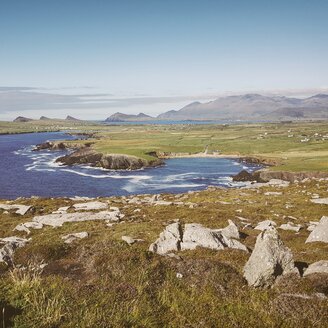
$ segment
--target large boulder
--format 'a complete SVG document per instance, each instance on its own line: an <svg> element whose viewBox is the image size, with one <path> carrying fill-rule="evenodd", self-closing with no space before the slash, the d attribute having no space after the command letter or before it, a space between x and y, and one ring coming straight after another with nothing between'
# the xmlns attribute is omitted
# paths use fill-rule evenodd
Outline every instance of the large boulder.
<svg viewBox="0 0 328 328"><path fill-rule="evenodd" d="M228 232L231 232L226 228L218 230L209 229L205 227L200 224L186 224L184 230L183 237L183 241L181 244L181 250L191 250L200 247L208 248L218 250L229 248L241 249L242 250L247 251L246 246L231 237ZM225 229L226 229L227 235L223 234Z"/></svg>
<svg viewBox="0 0 328 328"><path fill-rule="evenodd" d="M303 275L304 276L305 276L316 273L323 273L328 274L328 262L327 260L323 260L321 261L320 261L310 264L306 270L305 271Z"/></svg>
<svg viewBox="0 0 328 328"><path fill-rule="evenodd" d="M227 248L232 248L247 251L247 247L234 238L239 238L239 234L237 226L231 221L229 221L229 226L223 229L210 229L205 227L200 224L193 223L191 224L185 224L183 228L180 223L175 223L168 225L153 244L151 244L149 250L162 255L172 251L185 250L192 250L198 247L201 247L219 250Z"/></svg>
<svg viewBox="0 0 328 328"><path fill-rule="evenodd" d="M313 242L323 242L328 243L328 216L322 216L322 217L319 222L314 228L310 234L306 241L306 243Z"/></svg>
<svg viewBox="0 0 328 328"><path fill-rule="evenodd" d="M281 240L277 231L274 227L269 227L268 229L260 233L258 237L253 251L249 259L244 268L244 276L250 286L257 287L270 287L278 276L290 273L295 273L300 274L294 264L293 256L289 248L286 247Z"/></svg>

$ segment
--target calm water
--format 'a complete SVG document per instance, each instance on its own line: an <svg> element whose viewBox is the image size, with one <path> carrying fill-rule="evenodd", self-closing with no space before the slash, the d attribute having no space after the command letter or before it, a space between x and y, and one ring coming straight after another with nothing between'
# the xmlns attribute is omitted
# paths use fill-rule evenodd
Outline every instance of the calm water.
<svg viewBox="0 0 328 328"><path fill-rule="evenodd" d="M63 133L37 133L32 134L4 135L0 136L0 198L13 199L21 196L28 197L33 195L46 197L67 196L87 196L91 197L148 193L160 193L165 192L176 193L204 189L209 185L231 187L241 186L241 183L232 183L230 176L242 170L245 166L232 159L198 158L191 158L169 159L163 167L146 169L137 171L111 171L85 166L78 166L70 167L57 165L54 160L66 153L62 151L46 151L32 152L33 146L48 140L69 139L74 138ZM248 166L247 170L252 171L258 168L257 166Z"/></svg>

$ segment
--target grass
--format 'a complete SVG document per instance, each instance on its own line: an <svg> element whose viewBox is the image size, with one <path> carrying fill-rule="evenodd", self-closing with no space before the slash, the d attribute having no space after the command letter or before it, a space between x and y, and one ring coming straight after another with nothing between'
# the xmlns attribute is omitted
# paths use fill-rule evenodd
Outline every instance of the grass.
<svg viewBox="0 0 328 328"><path fill-rule="evenodd" d="M267 123L263 124L219 125L161 125L109 126L85 122L50 121L33 121L25 123L16 123L0 122L0 133L48 131L66 130L90 132L96 132L92 147L98 151L105 154L109 153L133 155L147 160L151 160L150 152L165 153L194 153L203 152L207 145L209 152L220 150L220 154L258 157L272 159L277 165L271 170L296 171L328 171L328 122ZM300 141L309 138L307 142Z"/></svg>
<svg viewBox="0 0 328 328"><path fill-rule="evenodd" d="M297 218L297 223L304 225L310 221L318 221L326 212L325 205L314 204L308 200L315 194L327 198L327 182L311 181L306 183L292 184L288 188L265 187L258 190L218 189L201 191L179 196L167 194L162 196L165 200L180 200L196 203L196 208L181 205L163 206L141 205L125 205L119 197L99 198L113 206L118 206L125 215L124 222L108 228L103 221L68 223L60 227L31 231L31 242L16 251L14 260L16 267L12 269L3 267L0 276L0 304L5 310L6 327L229 327L327 327L328 301L314 297L315 293L322 293L328 296L328 276L313 275L305 278L286 277L278 282L272 289L266 290L249 288L242 275L243 268L249 256L246 252L235 250L216 251L199 248L193 251L178 252L182 260L154 255L147 249L167 224L176 219L186 223L191 222L200 223L207 227L218 228L226 226L228 218L238 223L237 215L247 218L254 224L265 219L272 219L279 225L291 220L283 216L291 215ZM303 228L298 234L290 231L279 230L282 239L291 249L297 262L311 263L320 260L328 260L328 245L322 243L304 244L309 232ZM26 199L19 202L34 205L35 213L24 218L12 213L8 214L0 213L1 227L1 236L10 236L16 224L28 221L35 215L47 214L61 206L74 204L70 199ZM89 237L69 245L63 243L61 236L71 232L88 231ZM248 228L242 231L246 234L242 242L252 249L259 231ZM123 234L145 240L130 246L120 240ZM265 191L277 191L281 191L283 195L265 196ZM310 301L298 298L299 293L313 297ZM37 269L39 263L48 263L44 270ZM182 274L182 278L177 278L177 273ZM25 236L17 231L16 235ZM134 212L138 208L142 211Z"/></svg>

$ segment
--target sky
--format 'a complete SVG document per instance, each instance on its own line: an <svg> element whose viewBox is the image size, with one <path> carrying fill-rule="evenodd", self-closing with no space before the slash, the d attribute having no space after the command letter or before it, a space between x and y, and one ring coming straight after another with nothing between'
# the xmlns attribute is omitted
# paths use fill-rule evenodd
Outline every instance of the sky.
<svg viewBox="0 0 328 328"><path fill-rule="evenodd" d="M117 111L128 113L144 112L153 115L172 109L178 109L192 101L207 101L223 95L253 92L302 96L328 91L328 0L322 0L198 0L106 0L0 0L0 120L12 119L19 115L34 117L44 116L62 117L68 114L84 119L103 119Z"/></svg>

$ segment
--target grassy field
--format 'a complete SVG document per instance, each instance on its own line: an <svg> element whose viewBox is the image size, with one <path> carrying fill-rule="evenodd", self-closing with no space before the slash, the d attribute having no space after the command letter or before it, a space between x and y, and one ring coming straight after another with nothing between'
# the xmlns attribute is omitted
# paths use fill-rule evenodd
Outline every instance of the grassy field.
<svg viewBox="0 0 328 328"><path fill-rule="evenodd" d="M164 195L162 199L196 203L194 208L182 205L162 206L127 204L120 198L104 198L99 200L119 207L125 215L124 222L107 228L104 221L68 223L58 228L47 227L41 230L32 230L31 240L26 246L17 250L15 254L15 268L0 267L0 320L8 327L189 327L259 328L270 327L325 328L328 324L328 299L317 297L317 293L328 295L328 275L314 275L305 277L287 276L281 279L270 289L256 289L248 287L242 275L242 270L249 256L246 252L232 249L217 251L199 248L193 251L179 252L181 259L160 256L149 252L148 248L167 224L176 219L186 223L200 223L207 227L216 228L226 227L228 218L238 223L237 215L250 220L253 226L258 222L267 219L273 220L279 225L288 221L288 215L298 218L296 222L304 226L300 233L278 230L282 239L293 252L295 261L303 265L322 260L328 260L328 245L323 243L304 244L309 233L306 229L307 222L319 220L321 216L327 214L326 205L313 204L309 200L314 193L327 198L327 182L312 182L293 184L286 188L267 187L256 190L210 190L178 196ZM35 212L22 217L12 213L7 214L0 212L0 237L11 236L13 228L19 223L30 221L33 216L50 213L62 206L72 205L74 201L67 199L26 199L19 202L35 206ZM61 236L71 232L89 231L90 237L69 245L63 243ZM241 242L253 249L258 231L249 227L243 230L245 235ZM145 240L130 246L120 240L123 234ZM266 191L281 191L282 195L266 196ZM43 271L37 268L42 262L47 264ZM23 237L24 233L14 233ZM183 278L177 277L178 272Z"/></svg>
<svg viewBox="0 0 328 328"><path fill-rule="evenodd" d="M109 126L78 122L54 121L50 125L49 121L40 122L36 121L25 123L0 123L0 132L8 132L70 130L78 130L88 132L96 132L96 137L93 141L93 148L100 152L132 155L146 159L150 159L149 152L187 153L194 153L203 152L208 145L209 152L218 151L222 154L259 157L272 159L279 164L271 170L298 171L328 171L328 122L296 123L276 123L232 125L159 125Z"/></svg>

